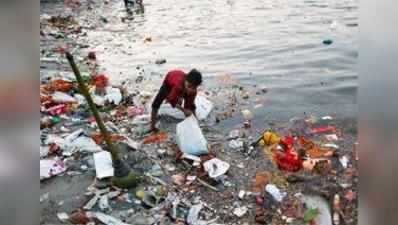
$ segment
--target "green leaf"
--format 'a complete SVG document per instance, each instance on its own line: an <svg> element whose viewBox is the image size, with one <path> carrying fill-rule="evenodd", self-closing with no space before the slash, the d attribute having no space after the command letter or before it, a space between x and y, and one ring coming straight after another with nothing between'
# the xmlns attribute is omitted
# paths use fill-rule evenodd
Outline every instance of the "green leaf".
<svg viewBox="0 0 398 225"><path fill-rule="evenodd" d="M319 214L319 210L316 208L310 208L312 209L307 210L304 215L304 218L303 218L306 223L307 223L316 218Z"/></svg>

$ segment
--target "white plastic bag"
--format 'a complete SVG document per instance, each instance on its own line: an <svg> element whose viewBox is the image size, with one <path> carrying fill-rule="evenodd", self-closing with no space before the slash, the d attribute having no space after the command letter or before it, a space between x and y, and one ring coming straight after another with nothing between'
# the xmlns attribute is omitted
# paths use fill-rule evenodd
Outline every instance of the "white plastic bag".
<svg viewBox="0 0 398 225"><path fill-rule="evenodd" d="M90 94L92 95L93 100L96 105L101 106L105 105L106 102L113 103L116 105L119 105L122 100L122 95L120 89L111 87L112 86L109 86L105 88L106 95L102 96L96 94L95 92L95 88L94 88L90 90Z"/></svg>
<svg viewBox="0 0 398 225"><path fill-rule="evenodd" d="M202 120L206 119L212 110L213 108L213 103L204 96L202 94L198 94L195 99L195 104L196 108L195 113L198 119L198 120ZM183 113L178 109L176 108L172 108L171 104L162 104L159 110L159 114L168 115L173 117L177 119L184 119L185 117Z"/></svg>
<svg viewBox="0 0 398 225"><path fill-rule="evenodd" d="M209 175L209 177L214 178L216 178L226 173L230 167L230 166L228 163L221 160L217 158L213 158L213 159L207 161L203 164L205 171L207 171Z"/></svg>
<svg viewBox="0 0 398 225"><path fill-rule="evenodd" d="M120 89L111 87L106 87L106 94L105 98L108 102L113 103L116 105L119 105L122 100L122 95Z"/></svg>
<svg viewBox="0 0 398 225"><path fill-rule="evenodd" d="M195 111L197 118L200 120L206 119L208 115L209 115L213 108L213 103L206 98L206 97L201 95L197 95L197 96L195 99L196 110Z"/></svg>
<svg viewBox="0 0 398 225"><path fill-rule="evenodd" d="M176 140L178 145L182 152L189 154L199 156L197 155L208 154L207 141L203 135L198 123L197 119L192 115L183 121L177 124L177 135Z"/></svg>
<svg viewBox="0 0 398 225"><path fill-rule="evenodd" d="M265 190L273 196L276 201L281 202L283 199L287 194L286 192L282 192L276 185L272 184L267 184L265 188Z"/></svg>

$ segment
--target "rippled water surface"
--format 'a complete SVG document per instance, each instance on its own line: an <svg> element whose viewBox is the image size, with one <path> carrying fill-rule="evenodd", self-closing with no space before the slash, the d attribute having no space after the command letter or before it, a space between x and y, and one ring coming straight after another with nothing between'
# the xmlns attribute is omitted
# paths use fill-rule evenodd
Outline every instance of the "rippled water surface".
<svg viewBox="0 0 398 225"><path fill-rule="evenodd" d="M357 33L358 29L358 0L248 0L244 1L230 0L204 0L198 1L176 0L144 0L145 12L134 12L134 17L121 22L126 15L121 1L112 1L87 14L92 18L107 17L108 23L97 22L95 29L89 31L86 40L98 53L101 66L117 81L137 76L136 65L142 65L145 70L145 76L151 78L155 83L160 82L161 76L169 70L177 67L187 70L194 67L200 70L205 76L205 89L211 89L218 85L214 77L227 73L238 79L241 85L251 88L255 84L268 87L269 92L263 96L268 100L263 108L252 109L257 118L286 119L307 112L321 115L334 113L341 117L355 118L357 110L356 98L358 83L357 63L358 55ZM153 62L160 58L167 58L167 64L157 65ZM332 45L325 45L321 42L327 39L333 40ZM153 42L143 43L144 37L151 37Z"/></svg>

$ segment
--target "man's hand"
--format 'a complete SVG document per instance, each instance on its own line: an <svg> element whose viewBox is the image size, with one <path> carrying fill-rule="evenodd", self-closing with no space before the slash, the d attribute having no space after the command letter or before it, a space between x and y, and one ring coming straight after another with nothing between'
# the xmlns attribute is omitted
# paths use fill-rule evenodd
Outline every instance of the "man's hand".
<svg viewBox="0 0 398 225"><path fill-rule="evenodd" d="M156 127L158 113L158 109L157 108L153 108L151 113L151 117L150 132L157 132L159 131Z"/></svg>
<svg viewBox="0 0 398 225"><path fill-rule="evenodd" d="M179 99L179 101L176 105L176 108L182 111L186 117L188 117L192 115L193 114L194 114L192 110L186 109L182 107L182 99Z"/></svg>
<svg viewBox="0 0 398 225"><path fill-rule="evenodd" d="M151 125L150 132L153 133L158 133L159 131L159 129L155 127L152 127Z"/></svg>
<svg viewBox="0 0 398 225"><path fill-rule="evenodd" d="M183 111L186 117L188 117L192 115L193 113L191 110L185 109Z"/></svg>

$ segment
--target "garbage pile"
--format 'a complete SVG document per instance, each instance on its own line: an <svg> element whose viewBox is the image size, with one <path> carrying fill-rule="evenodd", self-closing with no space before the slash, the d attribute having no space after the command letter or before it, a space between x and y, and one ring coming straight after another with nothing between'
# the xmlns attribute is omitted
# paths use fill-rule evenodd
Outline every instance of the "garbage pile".
<svg viewBox="0 0 398 225"><path fill-rule="evenodd" d="M166 128L157 133L149 133L149 114L147 102L142 99L149 96L131 95L121 87L113 87L105 74L93 74L84 78L99 109L114 142L126 146L127 151L122 152L125 160L135 169L142 173L147 179L134 189L126 190L115 187L107 179L115 175L112 160L96 123L72 76L57 76L43 82L41 86L41 119L40 178L43 182L56 176L77 176L85 173L91 174L84 179L93 179L93 183L82 191L86 197L85 203L71 212L57 212L57 217L60 222L79 224L135 224L140 221L144 224L229 224L237 220L261 224L356 224L356 168L357 155L352 152L341 151L339 144L343 138L343 134L334 123L335 119L329 116L322 117L294 118L283 126L261 132L257 140L246 133L252 128L250 121L253 116L249 110L242 110L242 126L229 132L226 136L216 134L199 123L198 119L192 116L185 119L173 128ZM273 163L265 170L249 170L242 164L246 161L260 164ZM231 170L239 169L248 174L246 179L234 176ZM234 157L240 157L241 162L235 164ZM226 198L231 200L231 204L227 203ZM240 182L249 181L246 185ZM90 172L95 171L95 177Z"/></svg>
<svg viewBox="0 0 398 225"><path fill-rule="evenodd" d="M151 102L158 88L142 84L143 77L115 86L106 72L100 71L95 51L81 52L86 46L79 45L81 49L76 51L84 80L114 143L120 146L122 157L132 168L146 178L134 188L122 189L112 185L109 179L115 175L115 169L109 152L92 114L63 55L64 49L56 47L42 51L42 68L52 68L51 74L48 70L41 71L40 102L41 119L40 178L42 188L51 187L61 180L72 189L74 183L89 183L89 185L72 190L73 194L63 199L57 198L57 189L41 195L40 202L53 210L46 215L42 215L42 224L105 224L110 225L139 224L187 224L191 225L242 224L307 224L329 225L357 224L358 203L357 192L357 165L358 157L354 142L348 136L333 116L296 118L272 128L265 124L254 124L255 110L268 104L267 94L269 90L264 86L244 87L229 74L217 76L216 80L220 85L210 90L200 92L196 100L197 116L185 118L178 111L165 107L159 111L165 115L160 121L160 133L149 133ZM77 35L84 35L84 31L72 16L46 16L41 17L41 33L43 37L68 42ZM239 120L242 124L237 128L227 132L217 130L217 124L232 118ZM64 202L78 196L79 201L72 204ZM48 204L56 201L55 206Z"/></svg>
<svg viewBox="0 0 398 225"><path fill-rule="evenodd" d="M255 200L255 221L260 224L357 224L357 169L356 171L358 156L355 148L351 151L343 150L339 143L344 144L343 134L337 126L334 117L326 116L319 118L312 116L307 118L293 118L282 127L267 130L261 133L260 137L252 143L250 147L257 146L257 150L262 150L263 157L273 165L267 170L255 172L251 193L243 190L239 191L239 199L248 194ZM229 135L230 140L228 145L232 149L240 148L241 152L248 153L243 148L245 141L240 135L243 130L232 130ZM240 218L246 213L247 207L242 207L233 212ZM256 160L260 160L256 154Z"/></svg>

